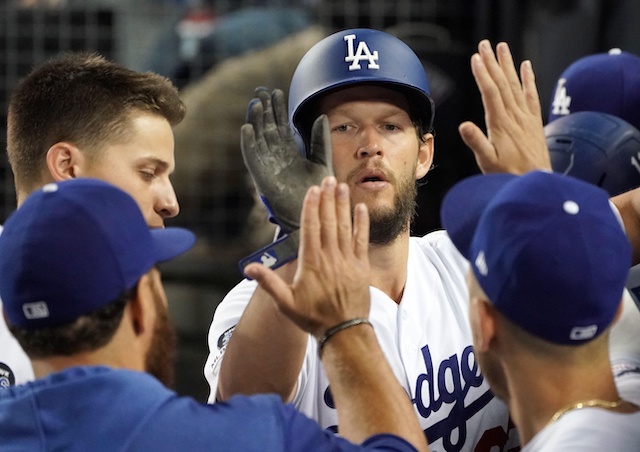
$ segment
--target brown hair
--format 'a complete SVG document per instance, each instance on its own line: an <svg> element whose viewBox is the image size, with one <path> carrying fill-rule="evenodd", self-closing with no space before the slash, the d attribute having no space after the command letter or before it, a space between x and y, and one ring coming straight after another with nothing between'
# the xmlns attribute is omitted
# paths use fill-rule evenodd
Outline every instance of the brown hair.
<svg viewBox="0 0 640 452"><path fill-rule="evenodd" d="M177 89L170 80L155 73L134 71L112 62L96 53L68 53L47 62L35 69L15 87L11 95L8 111L8 124L7 152L14 174L16 186L34 187L40 184L40 176L48 149L56 143L63 141L70 142L95 156L105 144L118 142L126 138L132 113L143 112L161 115L173 126L181 122L185 115L185 107L178 95Z"/></svg>

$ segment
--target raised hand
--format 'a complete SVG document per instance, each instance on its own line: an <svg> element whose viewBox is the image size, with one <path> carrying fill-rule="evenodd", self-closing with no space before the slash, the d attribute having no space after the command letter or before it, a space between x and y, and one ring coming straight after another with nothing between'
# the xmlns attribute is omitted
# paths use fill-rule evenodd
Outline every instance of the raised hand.
<svg viewBox="0 0 640 452"><path fill-rule="evenodd" d="M497 58L488 40L484 40L479 43L478 52L471 57L471 68L478 87L480 91L485 112L486 136L475 123L467 121L459 125L459 132L464 142L474 153L479 167L484 173L503 172L522 174L535 169L551 169L549 154L544 133L539 97L535 82L535 78L530 61L524 61L520 68L521 83L515 68L511 53L507 44L502 42L496 46Z"/></svg>
<svg viewBox="0 0 640 452"><path fill-rule="evenodd" d="M321 336L329 329L347 320L368 317L370 304L368 247L369 243L369 217L365 204L356 205L352 224L349 189L345 183L338 184L333 176L323 179L322 187L313 186L308 191L304 201L297 271L292 284L288 284L269 268L258 264L251 264L245 268L245 273L256 280L275 300L280 310L301 328L317 337Z"/></svg>
<svg viewBox="0 0 640 452"><path fill-rule="evenodd" d="M316 119L312 127L311 136L311 148L308 159L303 156L294 139L288 122L286 105L283 92L277 88L271 94L264 88L257 88L253 99L248 106L247 121L241 128L241 148L244 162L253 180L255 187L267 208L273 220L287 233L299 229L300 213L307 188L314 184L319 185L324 177L333 174L331 162L331 144L327 119L324 115Z"/></svg>

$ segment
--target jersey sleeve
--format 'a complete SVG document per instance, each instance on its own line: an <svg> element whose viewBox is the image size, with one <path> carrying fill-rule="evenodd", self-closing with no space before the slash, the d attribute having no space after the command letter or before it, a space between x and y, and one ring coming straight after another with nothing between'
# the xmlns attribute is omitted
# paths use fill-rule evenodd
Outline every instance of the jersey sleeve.
<svg viewBox="0 0 640 452"><path fill-rule="evenodd" d="M332 451L388 451L411 452L416 450L410 443L399 437L389 434L379 434L366 439L361 445L351 443L338 435L326 430L321 429L316 422L297 411L293 405L289 404L284 407L283 414L286 450L291 451L309 452Z"/></svg>
<svg viewBox="0 0 640 452"><path fill-rule="evenodd" d="M0 389L10 386L19 385L34 380L34 375L31 363L28 357L9 330L4 318L1 314L2 308L2 303L0 300Z"/></svg>
<svg viewBox="0 0 640 452"><path fill-rule="evenodd" d="M626 289L623 295L623 308L621 316L611 329L610 342L610 357L613 373L618 391L621 397L636 404L640 404L640 342L637 337L640 330L640 312L628 291Z"/></svg>
<svg viewBox="0 0 640 452"><path fill-rule="evenodd" d="M209 354L206 361L204 369L204 375L210 387L209 403L214 403L217 389L220 365L223 356L228 342L232 334L234 329L243 313L257 287L257 282L245 279L233 288L224 298L215 310L213 318L208 334L208 342Z"/></svg>
<svg viewBox="0 0 640 452"><path fill-rule="evenodd" d="M457 249L447 234L445 230L436 230L418 239L419 245L423 247L427 245L438 254L441 262L446 266L450 273L455 274L460 274L465 275L469 269L469 263L466 259ZM466 279L464 284L466 287Z"/></svg>
<svg viewBox="0 0 640 452"><path fill-rule="evenodd" d="M386 434L373 436L360 445L356 445L319 427L317 423L299 412L291 405L284 405L276 395L263 395L253 396L235 396L227 401L209 405L203 405L188 397L173 397L147 415L142 424L132 435L126 445L125 450L220 450L313 452L328 451L389 451L412 452L416 449L400 437Z"/></svg>

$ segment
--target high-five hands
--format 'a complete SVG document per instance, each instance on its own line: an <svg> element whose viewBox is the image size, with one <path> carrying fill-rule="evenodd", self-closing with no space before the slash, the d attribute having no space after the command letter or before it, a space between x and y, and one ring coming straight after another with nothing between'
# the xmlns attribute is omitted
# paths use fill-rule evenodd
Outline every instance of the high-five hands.
<svg viewBox="0 0 640 452"><path fill-rule="evenodd" d="M464 142L474 153L479 167L484 173L503 172L522 174L535 169L552 170L544 132L539 97L531 64L528 60L522 63L520 69L521 84L507 43L501 42L496 47L497 58L488 40L482 40L478 46L478 52L471 57L471 68L480 92L485 112L486 134L472 122L463 122L459 127L459 132Z"/></svg>
<svg viewBox="0 0 640 452"><path fill-rule="evenodd" d="M307 188L314 184L319 185L324 177L333 174L331 159L331 144L328 121L324 115L317 118L312 127L309 156L305 158L296 144L288 121L286 105L283 92L277 88L270 94L265 87L256 88L254 99L248 105L247 122L241 128L241 148L244 162L253 180L256 189L274 221L287 233L298 229L302 204Z"/></svg>
<svg viewBox="0 0 640 452"><path fill-rule="evenodd" d="M301 218L300 245L297 270L292 284L288 284L269 268L258 264L250 264L245 269L246 274L257 281L275 300L280 310L302 329L319 338L333 327L351 319L368 318L370 305L369 282L370 265L368 257L369 235L369 221L368 210L364 204L356 204L352 221L348 186L343 183L337 183L335 177L327 177L322 182L321 187L313 186L307 191L304 201Z"/></svg>

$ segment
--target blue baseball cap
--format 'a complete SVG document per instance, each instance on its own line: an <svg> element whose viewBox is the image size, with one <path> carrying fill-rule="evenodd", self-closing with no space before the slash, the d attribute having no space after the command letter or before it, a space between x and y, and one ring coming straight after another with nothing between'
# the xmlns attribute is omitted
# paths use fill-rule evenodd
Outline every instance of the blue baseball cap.
<svg viewBox="0 0 640 452"><path fill-rule="evenodd" d="M569 65L558 78L553 94L548 119L548 123L564 115L581 111L596 111L610 114L619 117L640 130L640 59L637 55L614 48L608 52L592 54L581 58Z"/></svg>
<svg viewBox="0 0 640 452"><path fill-rule="evenodd" d="M135 201L125 192L103 181L85 178L49 184L30 195L23 204L7 220L0 238L0 294L8 323L18 327L33 329L66 324L115 300L126 290L134 287L140 278L156 264L178 256L192 247L195 241L195 235L186 229L176 228L150 229Z"/></svg>
<svg viewBox="0 0 640 452"><path fill-rule="evenodd" d="M550 172L534 171L521 176L506 174L477 175L466 179L453 186L444 198L441 211L442 223L456 247L470 262L473 273L492 304L508 319L530 333L553 343L575 345L589 341L604 331L613 322L621 300L631 261L631 246L619 219L612 209L607 191L573 177Z"/></svg>

